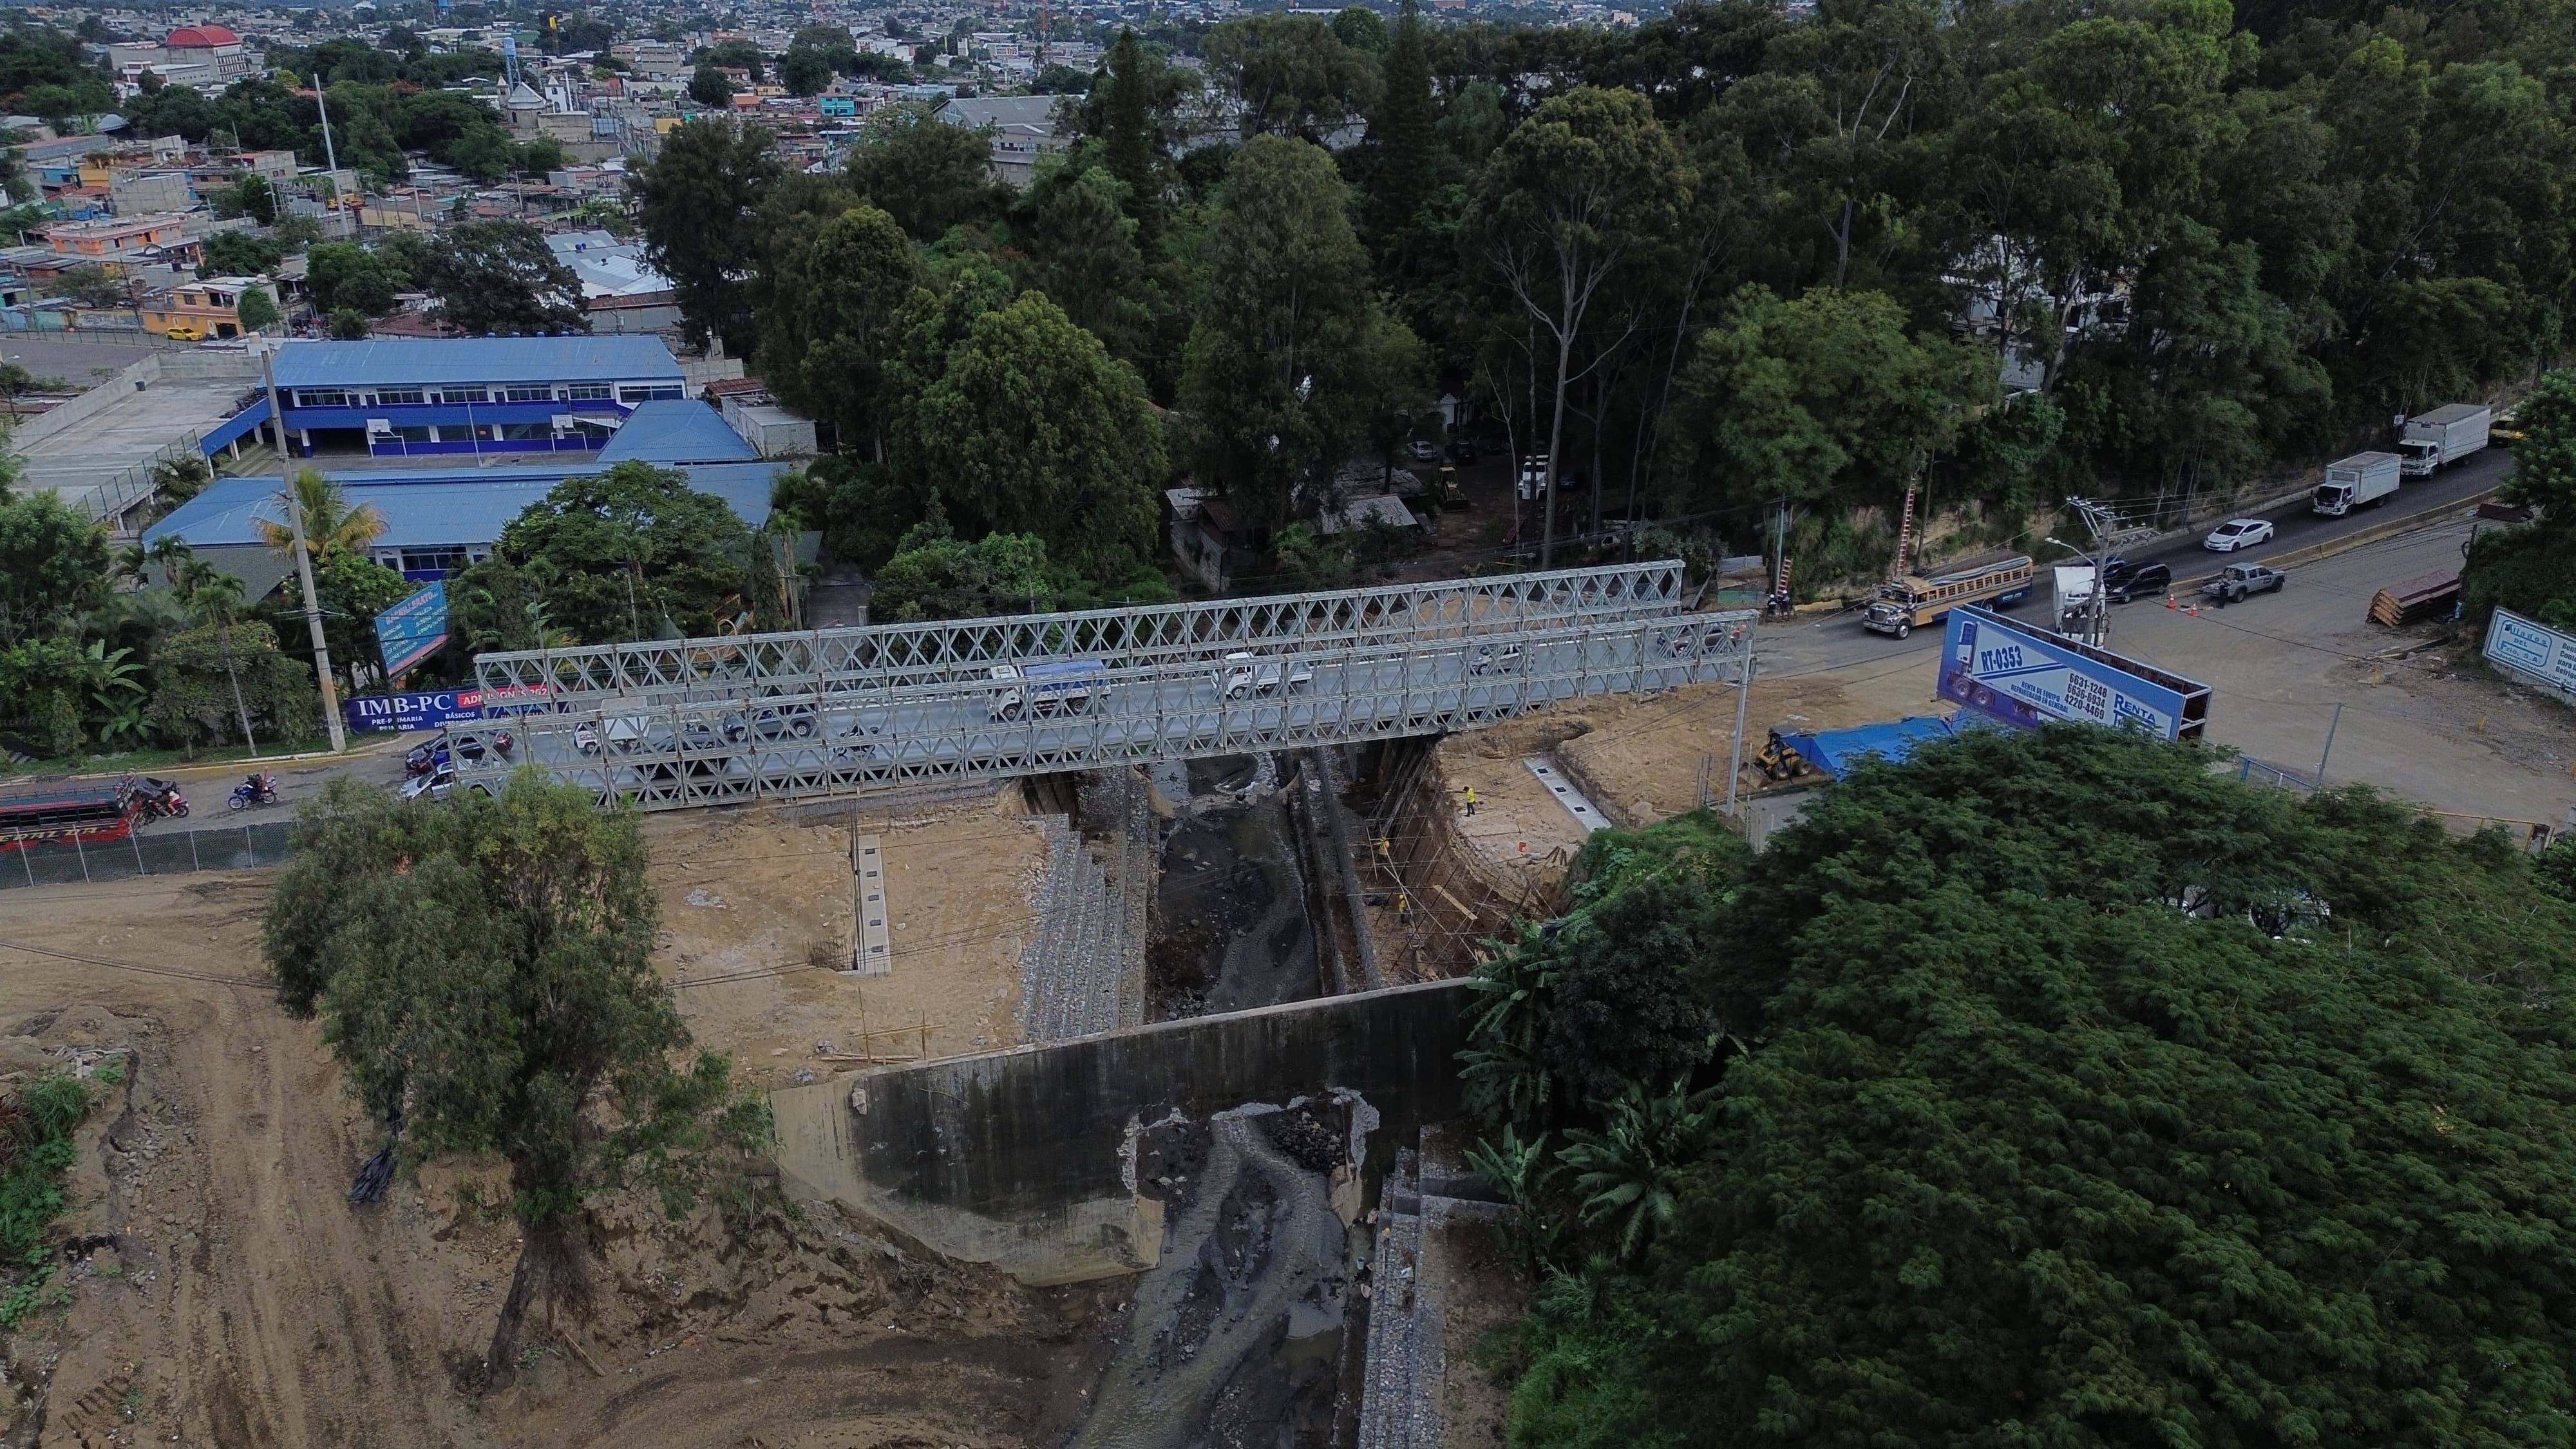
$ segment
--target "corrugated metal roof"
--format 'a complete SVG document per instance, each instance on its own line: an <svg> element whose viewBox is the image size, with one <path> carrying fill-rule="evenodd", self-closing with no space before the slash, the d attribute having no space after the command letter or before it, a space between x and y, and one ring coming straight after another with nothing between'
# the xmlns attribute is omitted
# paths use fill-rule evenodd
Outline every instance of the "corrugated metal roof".
<svg viewBox="0 0 2576 1449"><path fill-rule="evenodd" d="M506 525L568 477L605 472L606 463L578 467L547 466L417 471L371 470L334 476L351 506L373 505L387 523L376 548L421 548L488 545ZM196 549L261 543L255 521L283 521L277 478L223 477L144 532L144 545L175 535ZM756 528L768 519L775 464L746 463L682 467L693 488L723 498L746 523Z"/></svg>
<svg viewBox="0 0 2576 1449"><path fill-rule="evenodd" d="M716 410L698 401L663 401L638 404L597 458L602 465L632 459L661 464L750 462L760 457L757 450L730 427Z"/></svg>
<svg viewBox="0 0 2576 1449"><path fill-rule="evenodd" d="M284 388L604 380L682 380L682 368L659 338L646 335L501 338L378 338L360 341L288 341L278 350L275 366L277 383Z"/></svg>

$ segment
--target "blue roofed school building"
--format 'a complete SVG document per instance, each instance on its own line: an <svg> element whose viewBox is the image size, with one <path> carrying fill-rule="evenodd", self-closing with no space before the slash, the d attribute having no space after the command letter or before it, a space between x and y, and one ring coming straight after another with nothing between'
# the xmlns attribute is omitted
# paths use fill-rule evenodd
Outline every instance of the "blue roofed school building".
<svg viewBox="0 0 2576 1449"><path fill-rule="evenodd" d="M361 454L381 458L600 451L639 406L685 399L687 388L681 366L659 339L648 334L517 338L388 338L346 342L294 341L280 347L273 365L284 427L297 456L318 459Z"/></svg>
<svg viewBox="0 0 2576 1449"><path fill-rule="evenodd" d="M682 472L694 489L722 498L754 529L768 521L773 481L785 465L764 459L704 402L667 399L638 400L625 409L586 456L514 461L466 456L398 462L366 457L318 457L313 464L340 486L350 506L373 506L385 526L371 546L372 558L418 582L440 578L486 556L506 525L569 477L594 475L631 460ZM143 532L145 548L168 536L183 540L200 559L240 579L253 599L263 595L292 573L292 559L270 554L256 525L261 521L283 523L282 481L273 476L223 477ZM668 358L659 341L646 338L593 340L643 341ZM167 584L156 564L145 582ZM815 539L803 539L799 555L810 558Z"/></svg>

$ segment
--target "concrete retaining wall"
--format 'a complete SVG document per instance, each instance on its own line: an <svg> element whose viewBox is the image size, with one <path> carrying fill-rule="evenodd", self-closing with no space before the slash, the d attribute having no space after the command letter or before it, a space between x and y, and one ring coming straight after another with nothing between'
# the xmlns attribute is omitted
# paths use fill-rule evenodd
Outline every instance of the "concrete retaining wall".
<svg viewBox="0 0 2576 1449"><path fill-rule="evenodd" d="M773 1094L781 1171L792 1194L840 1200L880 1218L944 1255L994 1264L1030 1283L1059 1283L1137 1271L1158 1260L1161 1205L1136 1193L1134 1150L1140 1132L1173 1119L1197 1121L1240 1105L1349 1091L1366 1098L1394 1140L1410 1141L1421 1123L1453 1117L1460 1108L1455 1062L1470 992L1462 982L1443 981L1126 1029L1064 1043L881 1069Z"/></svg>
<svg viewBox="0 0 2576 1449"><path fill-rule="evenodd" d="M122 400L123 396L162 377L162 357L155 352L131 364L112 377L65 403L18 425L14 430L15 445L22 449L72 429Z"/></svg>

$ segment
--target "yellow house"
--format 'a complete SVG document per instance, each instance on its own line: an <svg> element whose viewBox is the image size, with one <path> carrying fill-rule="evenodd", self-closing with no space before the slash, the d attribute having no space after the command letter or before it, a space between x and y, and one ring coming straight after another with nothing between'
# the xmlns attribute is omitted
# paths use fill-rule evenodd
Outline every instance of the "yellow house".
<svg viewBox="0 0 2576 1449"><path fill-rule="evenodd" d="M238 337L248 330L241 323L240 300L249 291L268 293L272 305L276 299L265 279L258 277L217 277L185 283L148 295L140 307L143 330L184 340L225 339Z"/></svg>

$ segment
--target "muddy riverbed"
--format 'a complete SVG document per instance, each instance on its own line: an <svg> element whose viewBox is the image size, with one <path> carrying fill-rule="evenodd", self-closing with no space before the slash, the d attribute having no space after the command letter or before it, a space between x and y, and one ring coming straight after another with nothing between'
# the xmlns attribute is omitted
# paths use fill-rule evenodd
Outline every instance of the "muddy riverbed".
<svg viewBox="0 0 2576 1449"><path fill-rule="evenodd" d="M1157 902L1157 934L1149 950L1149 1015L1157 1020L1247 1009L1312 998L1321 994L1315 941L1307 910L1307 892L1294 845L1284 789L1237 791L1263 775L1253 761L1237 757L1191 764L1192 810L1166 839ZM1293 782L1293 768L1284 757L1277 765L1282 785Z"/></svg>

